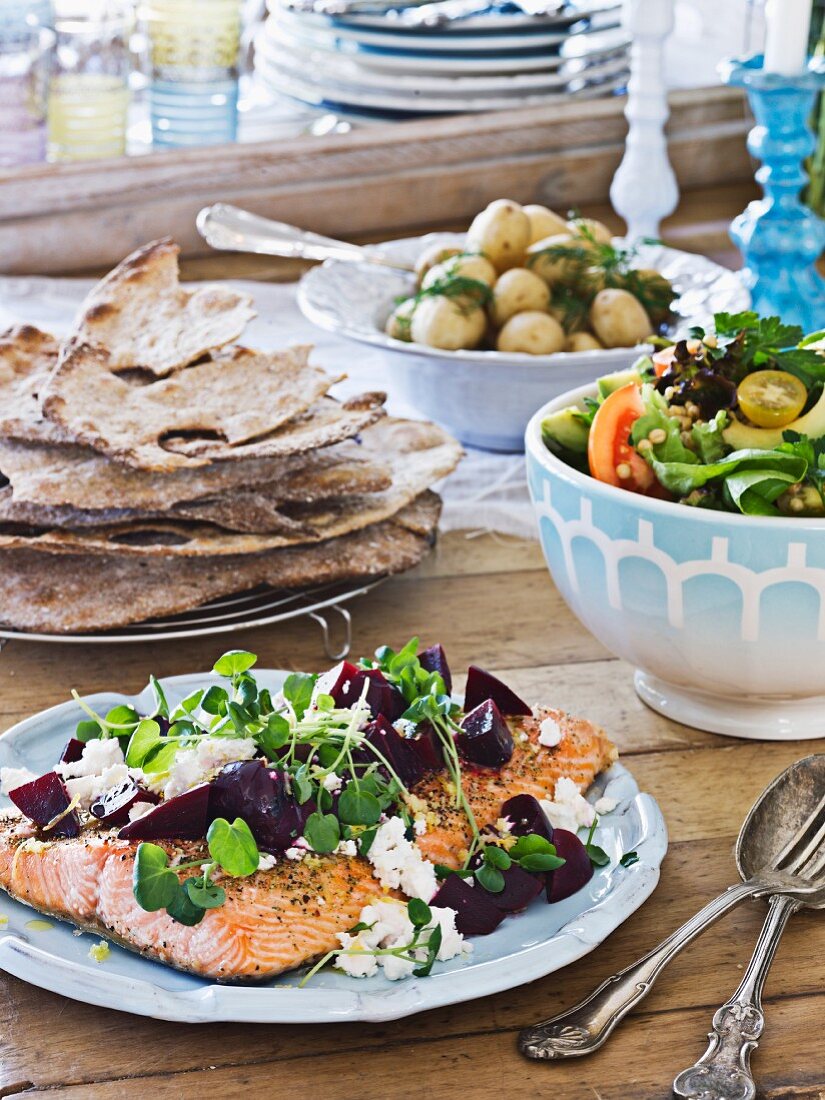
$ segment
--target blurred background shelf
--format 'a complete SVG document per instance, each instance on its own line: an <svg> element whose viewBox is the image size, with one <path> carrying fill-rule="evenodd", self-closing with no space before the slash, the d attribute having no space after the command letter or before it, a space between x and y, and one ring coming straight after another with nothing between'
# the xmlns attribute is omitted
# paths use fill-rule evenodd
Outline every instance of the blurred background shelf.
<svg viewBox="0 0 825 1100"><path fill-rule="evenodd" d="M180 242L186 255L200 255L206 250L193 225L199 207L220 200L330 235L387 237L466 222L488 202L504 193L521 202L540 202L561 210L603 202L621 157L626 130L623 97L609 99L407 122L323 136L166 151L143 157L54 165L27 165L0 174L0 253L5 274L81 271L116 262L127 250L155 237L170 234ZM682 192L736 183L752 188L752 167L743 141L750 124L742 94L732 88L675 91L670 97L669 152Z"/></svg>

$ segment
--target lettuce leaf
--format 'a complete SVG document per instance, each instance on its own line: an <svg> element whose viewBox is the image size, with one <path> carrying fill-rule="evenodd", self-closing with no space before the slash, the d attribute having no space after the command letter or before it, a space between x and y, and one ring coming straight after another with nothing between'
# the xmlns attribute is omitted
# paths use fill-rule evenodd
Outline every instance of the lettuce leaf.
<svg viewBox="0 0 825 1100"><path fill-rule="evenodd" d="M634 422L631 431L631 441L635 447L655 429L663 429L667 435L663 442L655 444L644 454L651 466L656 461L663 463L680 463L691 464L700 462L698 456L682 443L679 421L667 415L667 403L651 384L644 384L641 391L642 400L645 406L645 413Z"/></svg>
<svg viewBox="0 0 825 1100"><path fill-rule="evenodd" d="M696 446L700 461L704 463L715 463L721 461L728 450L722 434L728 423L729 418L727 413L723 408L709 421L695 423L692 429L692 438Z"/></svg>
<svg viewBox="0 0 825 1100"><path fill-rule="evenodd" d="M720 461L707 464L695 463L651 461L652 468L661 484L677 497L683 497L717 479L724 479L726 494L735 508L748 514L777 514L772 504L788 486L804 479L808 468L806 458L785 452L747 449L735 452Z"/></svg>

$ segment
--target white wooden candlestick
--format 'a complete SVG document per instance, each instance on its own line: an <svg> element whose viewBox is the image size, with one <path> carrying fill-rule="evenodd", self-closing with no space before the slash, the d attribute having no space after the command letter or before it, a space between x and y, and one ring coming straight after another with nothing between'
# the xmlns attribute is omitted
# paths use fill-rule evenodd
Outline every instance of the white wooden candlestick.
<svg viewBox="0 0 825 1100"><path fill-rule="evenodd" d="M676 208L679 195L677 183L668 158L664 127L669 114L664 73L664 41L674 27L674 0L624 0L623 23L632 36L631 55L631 70L625 114L629 127L624 156L611 185L610 196L614 209L627 223L627 240L633 241L643 237L658 238L660 221Z"/></svg>

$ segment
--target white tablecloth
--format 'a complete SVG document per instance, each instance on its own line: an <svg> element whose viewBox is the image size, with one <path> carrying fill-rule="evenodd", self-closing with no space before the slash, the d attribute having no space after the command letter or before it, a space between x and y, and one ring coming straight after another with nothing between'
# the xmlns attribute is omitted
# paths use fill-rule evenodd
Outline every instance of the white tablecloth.
<svg viewBox="0 0 825 1100"><path fill-rule="evenodd" d="M258 315L245 332L243 341L254 347L272 349L296 343L310 343L315 346L314 361L332 373L346 372L348 378L332 391L343 396L365 390L380 390L388 392L388 410L398 416L416 416L415 411L407 406L394 394L391 378L379 351L323 332L304 319L296 305L294 284L239 282L232 284L253 296ZM523 456L497 455L470 449L456 472L440 488L444 501L441 530L495 531L527 538L536 538L535 522L526 487ZM0 277L0 329L27 321L59 336L68 328L76 308L91 284L86 280Z"/></svg>

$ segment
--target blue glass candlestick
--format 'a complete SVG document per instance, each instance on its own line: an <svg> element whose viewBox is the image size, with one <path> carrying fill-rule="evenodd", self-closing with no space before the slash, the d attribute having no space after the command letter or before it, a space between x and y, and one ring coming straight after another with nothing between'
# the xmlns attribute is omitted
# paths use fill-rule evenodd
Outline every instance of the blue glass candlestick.
<svg viewBox="0 0 825 1100"><path fill-rule="evenodd" d="M745 265L742 275L752 295L753 308L762 315L777 315L809 332L825 327L825 282L814 267L825 246L825 222L801 202L800 194L808 179L802 163L816 146L809 122L817 90L825 85L825 58L811 61L807 69L794 77L765 72L761 55L742 61L723 62L722 77L726 83L746 89L757 125L749 133L748 149L762 164L755 176L764 190L764 199L753 201L731 224L731 237L744 256Z"/></svg>

